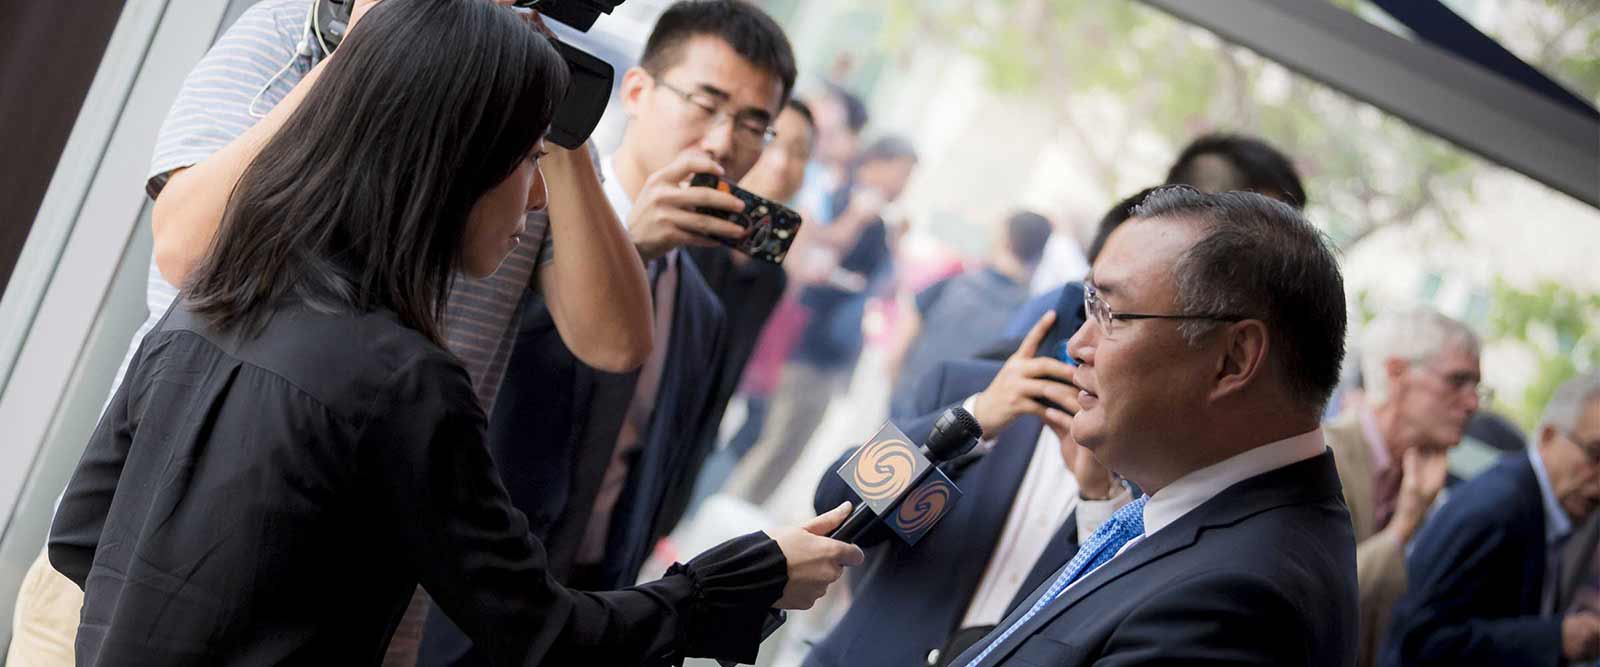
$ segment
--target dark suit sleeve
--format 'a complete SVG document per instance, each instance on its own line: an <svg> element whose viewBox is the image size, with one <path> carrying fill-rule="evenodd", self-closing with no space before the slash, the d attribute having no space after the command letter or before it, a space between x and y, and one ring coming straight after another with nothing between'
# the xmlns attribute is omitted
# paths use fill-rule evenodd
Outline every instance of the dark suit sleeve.
<svg viewBox="0 0 1600 667"><path fill-rule="evenodd" d="M1503 547L1510 540L1517 539L1489 521L1451 523L1445 530L1436 523L1425 529L1406 564L1411 576L1408 592L1393 620L1390 641L1395 643L1404 665L1421 667L1475 664L1558 664L1561 650L1561 618L1522 617L1483 619L1475 602L1489 596L1485 589L1492 584L1491 577L1514 577L1524 566L1500 556L1517 552Z"/></svg>
<svg viewBox="0 0 1600 667"><path fill-rule="evenodd" d="M128 398L136 366L129 369L127 376L117 390L89 441L84 453L66 488L52 523L48 543L48 557L52 566L79 586L84 587L132 441L132 432Z"/></svg>
<svg viewBox="0 0 1600 667"><path fill-rule="evenodd" d="M442 356L417 359L389 379L391 395L377 406L362 438L356 464L373 520L387 522L395 556L406 560L435 601L497 664L634 664L679 655L754 660L763 611L778 599L786 579L783 555L774 542L757 532L712 549L661 580L630 589L600 594L569 591L549 575L544 547L529 534L524 516L513 508L483 444L483 418L474 401L465 371Z"/></svg>
<svg viewBox="0 0 1600 667"><path fill-rule="evenodd" d="M1138 606L1110 637L1095 667L1182 667L1236 665L1258 665L1264 667L1313 664L1311 630L1305 622L1316 615L1293 604L1288 597L1265 579L1235 572L1209 572L1187 578Z"/></svg>
<svg viewBox="0 0 1600 667"><path fill-rule="evenodd" d="M951 366L949 362L943 362L926 372L914 388L914 398L910 414L922 416L897 420L895 425L915 442L920 443L927 438L938 418L950 407L958 404L967 397L964 395L953 399L946 395Z"/></svg>

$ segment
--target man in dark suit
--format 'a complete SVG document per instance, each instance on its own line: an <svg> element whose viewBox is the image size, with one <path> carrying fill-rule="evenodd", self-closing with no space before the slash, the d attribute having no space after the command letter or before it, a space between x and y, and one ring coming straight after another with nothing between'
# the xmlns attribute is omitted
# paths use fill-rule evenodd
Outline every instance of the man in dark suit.
<svg viewBox="0 0 1600 667"><path fill-rule="evenodd" d="M1081 409L1071 420L1070 435L1105 465L1150 494L1121 508L990 633L957 658L956 665L1300 665L1346 667L1354 661L1357 601L1354 539L1336 470L1317 423L1338 377L1346 325L1343 286L1336 261L1320 233L1289 206L1252 193L1205 194L1176 185L1155 191L1109 239L1086 282L1088 323L1069 341Z"/></svg>
<svg viewBox="0 0 1600 667"><path fill-rule="evenodd" d="M1550 666L1600 658L1600 616L1592 612L1566 613L1560 602L1564 541L1600 504L1600 373L1591 372L1568 381L1556 391L1537 431L1537 443L1526 452L1507 455L1499 465L1460 486L1419 535L1407 562L1409 587L1396 606L1382 664L1390 667L1444 665Z"/></svg>
<svg viewBox="0 0 1600 667"><path fill-rule="evenodd" d="M946 470L960 486L964 495L946 518L913 547L876 525L862 546L870 546L875 565L855 587L856 597L845 617L807 656L806 667L857 665L944 665L984 633L1076 551L1079 539L1093 532L1110 513L1130 500L1092 456L1063 435L1071 423L1065 413L1047 408L1043 398L1072 411L1077 408L1076 390L1069 385L1072 367L1041 352L1047 340L1063 341L1082 324L1082 293L1079 289L1059 320L1046 315L1005 363L977 360L939 363L918 386L910 408L924 417L896 420L904 432L916 439L924 438L947 407L963 405L976 415L987 434L975 454L952 463ZM833 471L854 451L846 452L824 477L817 490L815 504L831 507L856 497Z"/></svg>
<svg viewBox="0 0 1600 667"><path fill-rule="evenodd" d="M756 259L728 247L696 247L687 249L726 311L723 335L726 345L710 381L718 389L713 398L713 413L722 415L739 384L764 329L787 288L788 278L784 266ZM798 99L790 99L774 124L778 136L738 185L753 194L781 204L792 200L805 182L805 171L814 147L815 124L808 107ZM719 488L745 451L726 447L703 461L690 463L699 473L690 498L669 497L669 515L663 529L670 531L685 510ZM710 445L697 451L703 457L712 453ZM681 485L679 491L689 491L688 485Z"/></svg>
<svg viewBox="0 0 1600 667"><path fill-rule="evenodd" d="M620 97L629 122L618 150L600 163L607 198L646 265L655 310L652 353L639 370L624 374L603 373L578 361L553 325L550 311L586 305L549 302L527 295L519 334L489 424L488 445L513 501L547 547L551 572L566 584L593 591L629 586L682 501L720 420L719 389L706 377L723 356L725 311L683 246L717 246L712 237L740 239L745 230L732 222L697 212L701 206L739 212L743 200L715 189L683 187L694 173L712 173L736 182L750 170L774 136L772 125L792 90L796 74L794 56L783 30L762 10L739 0L695 0L675 3L660 16L637 65L622 75ZM444 615L433 613L424 634L423 664L484 664ZM562 239L553 237L555 262L563 262Z"/></svg>

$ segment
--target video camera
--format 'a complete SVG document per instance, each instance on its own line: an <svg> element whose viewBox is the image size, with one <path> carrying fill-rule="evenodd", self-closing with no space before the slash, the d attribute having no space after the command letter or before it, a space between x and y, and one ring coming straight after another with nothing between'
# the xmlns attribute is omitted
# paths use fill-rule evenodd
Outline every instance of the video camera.
<svg viewBox="0 0 1600 667"><path fill-rule="evenodd" d="M568 65L571 76L566 96L556 112L547 136L548 140L569 149L579 148L588 138L598 123L610 98L614 74L613 68L604 60L556 39L551 41ZM513 6L537 12L543 16L560 22L581 32L587 32L602 13L609 14L625 0L515 0ZM312 20L318 41L330 53L344 37L356 0L314 0Z"/></svg>
<svg viewBox="0 0 1600 667"><path fill-rule="evenodd" d="M551 18L582 32L587 32L593 25L601 13L609 14L625 0L515 0L514 5L535 10L544 16Z"/></svg>

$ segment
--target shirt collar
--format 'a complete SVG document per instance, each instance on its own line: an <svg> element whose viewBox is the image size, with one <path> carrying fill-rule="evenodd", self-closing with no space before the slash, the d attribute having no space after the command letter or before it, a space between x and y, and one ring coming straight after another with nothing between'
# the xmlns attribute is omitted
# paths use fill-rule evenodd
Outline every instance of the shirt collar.
<svg viewBox="0 0 1600 667"><path fill-rule="evenodd" d="M614 154L606 156L599 161L600 173L603 190L620 223L626 228L633 205L633 201L628 195L617 175L615 167ZM664 257L668 267L675 266L677 253L675 249L668 252Z"/></svg>
<svg viewBox="0 0 1600 667"><path fill-rule="evenodd" d="M618 217L619 221L626 227L633 204L632 200L627 194L617 174L614 164L614 157L609 155L600 160L600 173L603 189L609 203Z"/></svg>
<svg viewBox="0 0 1600 667"><path fill-rule="evenodd" d="M1375 412L1369 408L1358 410L1359 417L1364 437L1371 451L1374 472L1385 470L1391 466L1393 462L1385 439L1378 425Z"/></svg>
<svg viewBox="0 0 1600 667"><path fill-rule="evenodd" d="M1245 480L1322 454L1326 448L1322 430L1317 428L1310 431L1249 450L1207 467L1190 473L1150 496L1144 509L1145 535L1151 535L1171 524L1235 484Z"/></svg>
<svg viewBox="0 0 1600 667"><path fill-rule="evenodd" d="M1555 494L1537 444L1528 447L1530 461L1540 490L1544 509L1547 544L1552 545L1561 541L1573 530L1572 521L1560 503Z"/></svg>

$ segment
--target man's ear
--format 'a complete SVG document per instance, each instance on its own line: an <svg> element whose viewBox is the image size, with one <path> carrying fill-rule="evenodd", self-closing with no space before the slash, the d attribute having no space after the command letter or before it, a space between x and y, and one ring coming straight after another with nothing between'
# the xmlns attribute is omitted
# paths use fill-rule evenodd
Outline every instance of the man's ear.
<svg viewBox="0 0 1600 667"><path fill-rule="evenodd" d="M620 90L620 96L624 111L631 118L635 116L643 101L645 94L653 88L654 82L653 77L645 70L636 66L628 69L623 75Z"/></svg>
<svg viewBox="0 0 1600 667"><path fill-rule="evenodd" d="M1395 357L1391 357L1385 360L1384 367L1384 371L1388 384L1391 389L1390 394L1393 394L1393 388L1399 385L1401 379L1411 367L1411 362L1407 360Z"/></svg>
<svg viewBox="0 0 1600 667"><path fill-rule="evenodd" d="M1213 398L1218 398L1239 393L1247 389L1264 374L1271 345L1266 325L1258 320L1245 320L1227 326L1217 333L1223 338Z"/></svg>
<svg viewBox="0 0 1600 667"><path fill-rule="evenodd" d="M1537 447L1542 450L1549 446L1553 441L1561 435L1555 426L1548 424L1544 424L1539 427L1535 435Z"/></svg>

